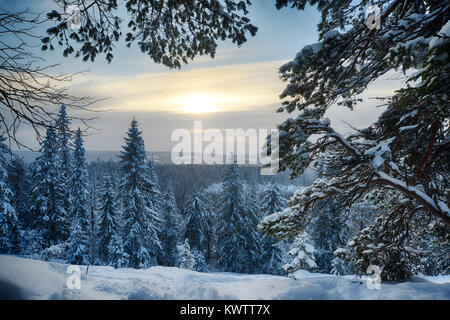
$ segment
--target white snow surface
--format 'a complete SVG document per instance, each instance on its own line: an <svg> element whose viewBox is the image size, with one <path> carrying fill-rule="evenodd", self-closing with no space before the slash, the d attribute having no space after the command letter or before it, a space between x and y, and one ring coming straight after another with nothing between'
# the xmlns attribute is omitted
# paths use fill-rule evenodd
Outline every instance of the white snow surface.
<svg viewBox="0 0 450 320"><path fill-rule="evenodd" d="M446 299L450 299L450 276L428 277L416 277L412 282L402 283L382 283L380 290L368 289L364 280L355 276L338 276L312 273L302 270L295 272L292 278L260 274L255 275L228 273L201 273L178 268L157 266L146 269L116 269L104 266L90 266L86 277L86 266L81 266L81 290L66 288L66 282L70 274L66 273L69 265L58 262L48 262L6 255L0 255L0 296L12 298L39 299L186 299L190 300L213 299Z"/></svg>

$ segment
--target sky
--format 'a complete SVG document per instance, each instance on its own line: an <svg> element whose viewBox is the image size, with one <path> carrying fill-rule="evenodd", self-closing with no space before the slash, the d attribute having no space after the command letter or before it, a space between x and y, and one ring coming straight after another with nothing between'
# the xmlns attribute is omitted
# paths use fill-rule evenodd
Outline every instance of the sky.
<svg viewBox="0 0 450 320"><path fill-rule="evenodd" d="M56 46L53 52L36 50L37 54L52 64L58 64L53 73L83 73L75 77L68 87L71 93L105 100L95 105L95 109L108 111L95 113L96 119L90 123L95 129L85 139L86 150L118 151L124 143L123 138L131 120L135 117L139 121L147 151L169 151L177 143L170 140L171 133L178 128L193 129L195 119L203 121L203 129L216 128L221 130L243 128L268 129L273 128L288 117L295 117L295 114L275 113L280 105L279 95L286 84L279 79L278 68L291 59L306 45L317 42L317 24L320 18L319 12L310 6L303 11L288 8L275 10L274 0L255 0L249 10L251 22L259 28L255 37L249 36L248 41L239 48L229 42L220 42L214 60L207 56L199 56L180 70L174 70L157 64L135 47L127 48L122 40L117 46L112 63L107 63L103 56L98 56L94 63L71 57L65 59L62 55L62 48ZM342 107L332 107L327 114L335 128L342 133L349 131L349 126L344 121L356 127L366 126L375 121L382 109L376 107L376 102L367 98L392 93L399 83L391 74L372 84L363 96L364 102L352 112ZM29 8L35 12L50 12L54 6L53 0L18 0L14 1L0 0L0 7L15 10ZM38 147L34 134L29 128L22 128L19 135L26 144L34 148ZM46 33L44 29L37 29L35 33ZM53 25L50 21L46 28Z"/></svg>

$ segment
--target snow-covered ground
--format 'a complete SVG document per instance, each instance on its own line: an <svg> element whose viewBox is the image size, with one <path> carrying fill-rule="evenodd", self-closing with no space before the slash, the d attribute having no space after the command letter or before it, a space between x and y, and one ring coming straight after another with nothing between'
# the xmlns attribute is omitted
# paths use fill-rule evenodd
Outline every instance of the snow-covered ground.
<svg viewBox="0 0 450 320"><path fill-rule="evenodd" d="M57 262L48 262L4 255L0 257L0 297L5 298L48 299L213 299L446 299L450 299L450 277L416 277L413 282L394 284L382 283L380 290L368 289L365 282L353 276L341 277L300 271L295 274L296 280L285 277L266 275L255 275L224 273L202 273L176 268L156 266L145 270L125 269L115 269L111 267L91 266L86 277L86 267L81 265L81 289L68 289L66 285L68 277L72 274L66 272L69 265Z"/></svg>

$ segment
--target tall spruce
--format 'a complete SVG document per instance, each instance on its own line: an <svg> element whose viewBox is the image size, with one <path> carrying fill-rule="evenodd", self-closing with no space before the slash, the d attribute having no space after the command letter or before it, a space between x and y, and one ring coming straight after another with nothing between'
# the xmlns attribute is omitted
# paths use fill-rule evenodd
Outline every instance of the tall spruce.
<svg viewBox="0 0 450 320"><path fill-rule="evenodd" d="M88 232L89 242L89 258L90 264L99 264L100 260L98 256L98 225L97 208L96 203L97 205L97 201L96 193L92 194L96 201L92 201L88 211L89 213L89 228Z"/></svg>
<svg viewBox="0 0 450 320"><path fill-rule="evenodd" d="M162 210L164 214L164 223L163 228L161 233L162 235L161 240L163 251L163 259L164 265L169 266L176 266L178 253L177 249L177 245L179 241L181 229L180 228L181 221L179 211L177 207L173 190L170 186L168 190L164 195L164 198Z"/></svg>
<svg viewBox="0 0 450 320"><path fill-rule="evenodd" d="M6 157L10 152L8 147L2 142L6 139L2 136L0 136L0 253L13 253L17 248L17 237L19 229L19 223L16 211L11 202L13 198L13 192L12 192L8 182L8 169L9 163Z"/></svg>
<svg viewBox="0 0 450 320"><path fill-rule="evenodd" d="M164 226L164 213L162 212L163 208L163 195L160 188L158 175L156 171L155 163L152 157L147 163L148 175L150 183L146 184L145 190L147 198L149 208L153 208L155 213L152 216L153 223L158 231L158 236L160 240L165 236L162 234ZM157 259L160 264L164 264L164 254L161 250Z"/></svg>
<svg viewBox="0 0 450 320"><path fill-rule="evenodd" d="M139 131L137 122L134 118L125 138L126 143L120 156L120 168L123 174L120 184L120 189L123 205L124 233L126 236L124 243L125 252L129 255L129 266L135 268L148 267L157 264L157 260L161 255L161 244L158 235L159 231L157 227L158 212L149 199L148 191L154 182L150 179L146 162L146 154L143 140Z"/></svg>
<svg viewBox="0 0 450 320"><path fill-rule="evenodd" d="M210 213L206 205L206 201L202 193L196 190L186 197L185 204L186 224L185 237L188 241L193 254L199 257L202 255L204 260L210 257L211 247L211 232L209 222L211 218Z"/></svg>
<svg viewBox="0 0 450 320"><path fill-rule="evenodd" d="M11 165L9 166L8 175L9 184L13 193L13 197L11 203L16 210L18 219L20 223L21 229L26 229L30 227L32 223L32 218L29 212L29 208L31 204L30 194L31 192L31 179L29 169L27 165L22 158L17 157L13 157L10 162Z"/></svg>
<svg viewBox="0 0 450 320"><path fill-rule="evenodd" d="M85 151L83 145L83 141L80 128L76 131L75 146L73 153L73 171L71 179L71 216L73 217L70 230L68 257L69 262L73 264L84 264L84 265L92 263L92 259L90 259L90 239L89 235L90 227L90 214L88 204L88 190Z"/></svg>
<svg viewBox="0 0 450 320"><path fill-rule="evenodd" d="M109 256L109 251L110 243L114 235L116 234L120 236L121 229L120 214L118 204L117 194L114 187L113 177L110 176L105 179L105 184L100 197L99 220L100 218L98 236L99 241L98 246L98 253L99 257L104 263L108 263L110 261ZM119 243L115 245L121 245Z"/></svg>
<svg viewBox="0 0 450 320"><path fill-rule="evenodd" d="M33 171L32 178L33 182L32 197L32 204L30 210L33 216L33 228L39 231L40 238L36 240L39 242L38 247L44 248L66 241L68 236L67 223L67 218L68 214L64 206L64 200L66 192L60 170L61 164L54 128L51 127L47 129L46 136L41 145L41 155L37 157L33 165Z"/></svg>
<svg viewBox="0 0 450 320"><path fill-rule="evenodd" d="M217 227L218 240L217 249L219 257L217 263L219 268L224 271L246 273L254 273L258 271L259 251L258 235L256 229L256 225L258 218L255 212L248 209L244 199L243 186L240 180L239 168L235 162L226 168L223 184L223 190L222 195L219 201L220 205L218 212L218 229Z"/></svg>
<svg viewBox="0 0 450 320"><path fill-rule="evenodd" d="M59 112L58 118L56 119L55 128L56 141L59 155L60 155L60 160L61 180L65 187L63 190L64 192L63 198L64 202L63 205L66 211L70 214L71 210L71 206L70 185L72 177L72 144L71 140L73 135L70 129L70 121L67 115L66 109L66 105L61 105ZM69 229L72 217L69 216L67 220L67 227Z"/></svg>
<svg viewBox="0 0 450 320"><path fill-rule="evenodd" d="M115 232L112 236L110 241L108 245L108 257L109 259L108 264L116 268L121 268L129 266L129 254L125 252L124 248L123 239L121 235Z"/></svg>
<svg viewBox="0 0 450 320"><path fill-rule="evenodd" d="M261 252L261 270L263 273L276 274L284 274L282 267L285 263L285 259L288 243L287 241L279 241L267 235L262 235L261 244L262 249ZM273 214L273 213L282 211L288 203L281 193L277 185L272 183L263 191L262 212L263 217Z"/></svg>

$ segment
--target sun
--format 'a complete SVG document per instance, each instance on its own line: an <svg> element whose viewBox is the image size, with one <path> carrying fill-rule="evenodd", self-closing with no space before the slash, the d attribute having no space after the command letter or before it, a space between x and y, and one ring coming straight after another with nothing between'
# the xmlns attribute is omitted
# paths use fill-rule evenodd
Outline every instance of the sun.
<svg viewBox="0 0 450 320"><path fill-rule="evenodd" d="M221 110L218 106L218 100L216 96L212 94L204 93L194 93L196 94L191 94L183 96L177 101L180 106L179 111L186 113L206 113L217 112Z"/></svg>

